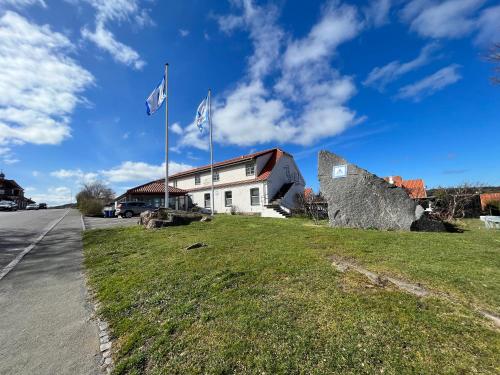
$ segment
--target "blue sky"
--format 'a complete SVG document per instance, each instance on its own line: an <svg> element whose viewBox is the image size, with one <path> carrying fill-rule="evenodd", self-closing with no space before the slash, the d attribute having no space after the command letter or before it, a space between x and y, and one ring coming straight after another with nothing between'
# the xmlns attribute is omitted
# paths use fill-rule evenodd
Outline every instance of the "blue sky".
<svg viewBox="0 0 500 375"><path fill-rule="evenodd" d="M492 0L382 0L361 2L329 1L282 1L268 2L245 0L219 1L101 0L0 0L0 168L26 188L26 195L51 203L65 203L86 180L102 179L119 194L130 187L161 176L164 157L164 110L148 118L143 102L161 79L165 61L170 63L169 85L170 157L172 172L209 162L207 133L200 134L193 124L195 110L210 86L213 93L215 161L278 145L294 155L309 186L317 189L317 151L328 149L381 176L390 175L424 179L428 187L473 182L500 185L498 146L500 135L500 87L489 83L494 67L482 58L494 41L500 41L500 3Z"/></svg>

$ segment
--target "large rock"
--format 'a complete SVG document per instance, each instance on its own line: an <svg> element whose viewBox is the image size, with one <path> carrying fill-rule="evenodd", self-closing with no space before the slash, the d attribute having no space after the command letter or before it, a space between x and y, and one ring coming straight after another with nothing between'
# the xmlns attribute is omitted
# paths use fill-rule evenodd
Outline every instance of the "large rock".
<svg viewBox="0 0 500 375"><path fill-rule="evenodd" d="M328 203L329 224L334 227L341 227L370 228L390 230L409 230L418 227L415 223L420 219L424 211L422 207L414 202L408 195L406 191L389 183L373 174L351 163L339 156L326 151L319 152L318 174L321 194L325 197ZM333 178L333 167L337 167L339 177ZM342 177L344 168L341 166L346 166L346 175Z"/></svg>
<svg viewBox="0 0 500 375"><path fill-rule="evenodd" d="M158 210L152 211L146 211L141 214L139 219L138 224L142 225L149 229L165 227L169 226L186 225L194 221L202 221L204 217L202 214L194 212L177 211L163 208L159 208Z"/></svg>

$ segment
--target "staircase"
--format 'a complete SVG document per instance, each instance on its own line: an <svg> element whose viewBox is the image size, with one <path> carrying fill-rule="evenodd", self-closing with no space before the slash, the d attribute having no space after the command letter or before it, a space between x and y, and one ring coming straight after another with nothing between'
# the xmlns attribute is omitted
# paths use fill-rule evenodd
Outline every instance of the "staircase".
<svg viewBox="0 0 500 375"><path fill-rule="evenodd" d="M283 185L282 186L280 189L271 200L269 203L269 205L280 205L282 199L293 185L295 183L291 182Z"/></svg>
<svg viewBox="0 0 500 375"><path fill-rule="evenodd" d="M284 210L281 206L277 205L265 205L266 208L262 215L264 217L266 217L287 218L291 216L288 212Z"/></svg>
<svg viewBox="0 0 500 375"><path fill-rule="evenodd" d="M282 199L294 184L292 181L291 183L287 183L282 186L269 203L269 204L265 205L266 209L261 216L265 217L270 217L287 218L291 216L290 213L285 210L281 205Z"/></svg>

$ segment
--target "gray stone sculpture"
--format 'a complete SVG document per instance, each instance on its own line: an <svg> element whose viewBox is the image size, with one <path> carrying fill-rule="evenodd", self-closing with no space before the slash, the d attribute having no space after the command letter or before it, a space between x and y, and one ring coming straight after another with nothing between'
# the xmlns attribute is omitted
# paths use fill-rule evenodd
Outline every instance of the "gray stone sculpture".
<svg viewBox="0 0 500 375"><path fill-rule="evenodd" d="M389 230L409 230L418 227L414 224L423 216L424 209L408 196L406 191L389 183L373 174L351 163L339 156L326 151L319 152L318 175L320 183L320 191L328 203L329 222L332 227L340 227L369 228Z"/></svg>

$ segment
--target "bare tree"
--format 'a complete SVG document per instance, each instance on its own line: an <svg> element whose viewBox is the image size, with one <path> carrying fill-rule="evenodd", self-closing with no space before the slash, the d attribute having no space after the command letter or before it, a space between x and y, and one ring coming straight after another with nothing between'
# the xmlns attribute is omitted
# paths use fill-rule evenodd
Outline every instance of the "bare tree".
<svg viewBox="0 0 500 375"><path fill-rule="evenodd" d="M491 81L495 84L500 84L500 41L499 43L495 43L490 49L489 53L486 57L487 61L489 61L496 65L494 68L494 72L495 72L493 77L491 77Z"/></svg>
<svg viewBox="0 0 500 375"><path fill-rule="evenodd" d="M313 220L315 224L318 224L320 220L325 218L327 215L326 205L324 200L322 196L313 194L312 192L309 194L299 193L296 197L297 204L301 213L302 214Z"/></svg>
<svg viewBox="0 0 500 375"><path fill-rule="evenodd" d="M79 193L76 195L77 205L81 212L86 215L100 215L103 207L107 203L113 200L115 195L113 191L103 183L99 181L89 183L85 183Z"/></svg>
<svg viewBox="0 0 500 375"><path fill-rule="evenodd" d="M435 206L434 213L442 220L450 221L456 218L462 218L468 215L468 212L476 211L475 202L479 200L479 195L481 191L481 185L479 184L472 185L468 183L465 183L456 187L439 187L434 190L435 202Z"/></svg>

